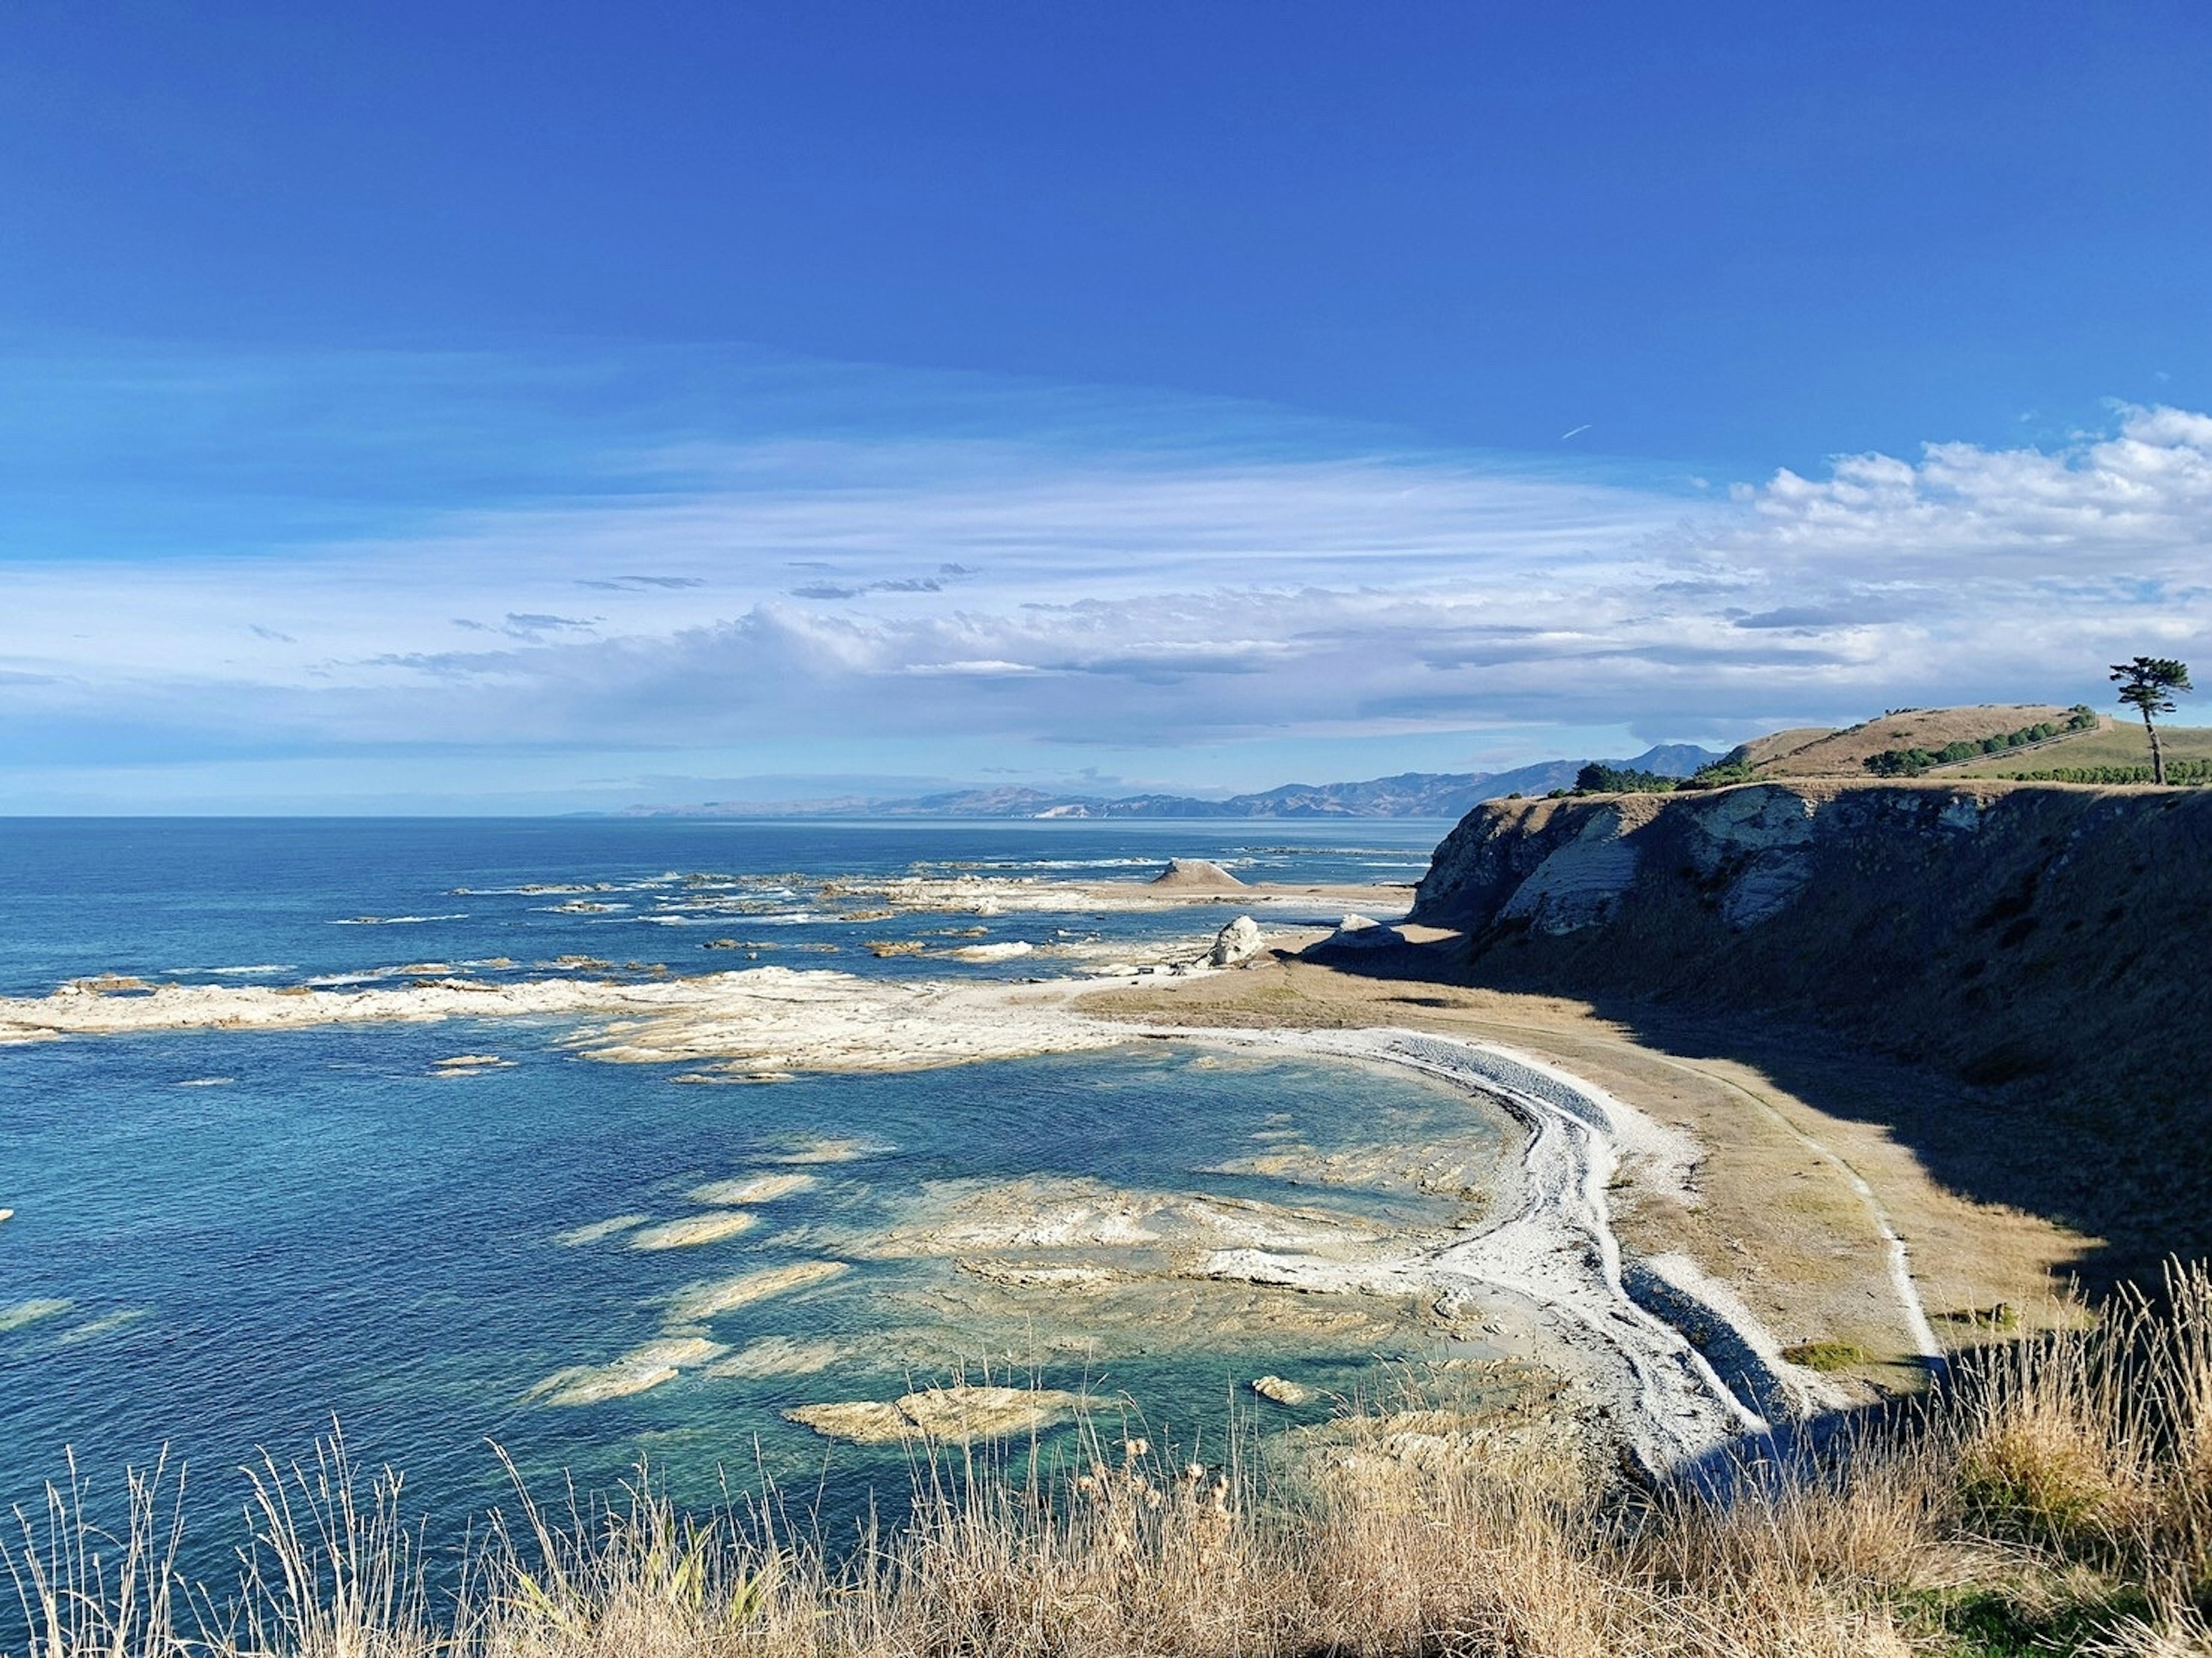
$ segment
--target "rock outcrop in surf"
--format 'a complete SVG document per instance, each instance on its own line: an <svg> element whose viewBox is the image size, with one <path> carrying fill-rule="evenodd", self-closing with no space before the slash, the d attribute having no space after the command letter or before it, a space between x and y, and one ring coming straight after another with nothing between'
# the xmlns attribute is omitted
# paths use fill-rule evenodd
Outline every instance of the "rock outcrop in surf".
<svg viewBox="0 0 2212 1658"><path fill-rule="evenodd" d="M1152 887L1188 890L1231 890L1243 888L1245 884L1223 866L1209 859L1195 858L1177 858L1171 859L1167 867L1146 884Z"/></svg>

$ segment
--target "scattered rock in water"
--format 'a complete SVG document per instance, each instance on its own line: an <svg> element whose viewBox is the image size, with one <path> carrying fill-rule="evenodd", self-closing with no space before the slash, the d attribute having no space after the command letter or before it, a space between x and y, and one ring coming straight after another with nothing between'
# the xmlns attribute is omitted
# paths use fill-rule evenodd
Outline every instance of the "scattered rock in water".
<svg viewBox="0 0 2212 1658"><path fill-rule="evenodd" d="M1207 964L1218 969L1241 965L1256 957L1264 946L1264 938L1256 922L1250 915L1239 915L1220 930L1206 957Z"/></svg>
<svg viewBox="0 0 2212 1658"><path fill-rule="evenodd" d="M727 1351L726 1345L702 1337L672 1337L647 1344L601 1367L579 1367L556 1373L532 1391L550 1405L563 1406L592 1404L642 1393L675 1378L685 1368L701 1364Z"/></svg>
<svg viewBox="0 0 2212 1658"><path fill-rule="evenodd" d="M783 1336L770 1336L757 1339L729 1357L709 1365L702 1374L715 1379L758 1380L769 1377L817 1374L851 1356L844 1344L830 1339L802 1340Z"/></svg>
<svg viewBox="0 0 2212 1658"><path fill-rule="evenodd" d="M1206 859L1172 859L1165 870L1147 883L1151 887L1197 890L1241 890L1246 884L1222 866Z"/></svg>
<svg viewBox="0 0 2212 1658"><path fill-rule="evenodd" d="M825 1437L838 1438L861 1444L895 1442L918 1436L919 1430L894 1404L865 1401L800 1406L786 1410L783 1417Z"/></svg>
<svg viewBox="0 0 2212 1658"><path fill-rule="evenodd" d="M1017 958L1034 953L1035 946L1027 941L1016 940L955 948L951 953L958 959L972 963L985 963Z"/></svg>
<svg viewBox="0 0 2212 1658"><path fill-rule="evenodd" d="M784 1153L764 1160L782 1164L825 1164L851 1162L883 1154L894 1149L889 1145L854 1138L810 1138Z"/></svg>
<svg viewBox="0 0 2212 1658"><path fill-rule="evenodd" d="M441 1077L464 1077L476 1075L487 1069L511 1068L517 1063L495 1054L461 1054L437 1061L432 1074Z"/></svg>
<svg viewBox="0 0 2212 1658"><path fill-rule="evenodd" d="M689 1217L644 1228L631 1236L630 1248L652 1251L694 1247L717 1242L750 1229L758 1218L748 1210L728 1210Z"/></svg>
<svg viewBox="0 0 2212 1658"><path fill-rule="evenodd" d="M96 1339L148 1316L148 1309L140 1308L118 1309L64 1332L56 1338L58 1344L65 1345Z"/></svg>
<svg viewBox="0 0 2212 1658"><path fill-rule="evenodd" d="M713 1181L691 1189L687 1195L692 1202L715 1207L735 1207L770 1201L812 1187L817 1182L813 1175L792 1173L781 1173Z"/></svg>
<svg viewBox="0 0 2212 1658"><path fill-rule="evenodd" d="M1079 1396L1065 1391L981 1386L929 1389L902 1397L897 1406L928 1437L941 1439L996 1438L1044 1428L1065 1418L1081 1405Z"/></svg>
<svg viewBox="0 0 2212 1658"><path fill-rule="evenodd" d="M0 1208L0 1223L4 1223L13 1218L15 1212L11 1208Z"/></svg>
<svg viewBox="0 0 2212 1658"><path fill-rule="evenodd" d="M554 1242L563 1247L580 1247L602 1241L618 1233L642 1224L651 1218L643 1212L617 1216L572 1228L555 1235Z"/></svg>
<svg viewBox="0 0 2212 1658"><path fill-rule="evenodd" d="M130 995L151 993L155 987L143 978L111 973L105 973L68 981L59 986L56 993L64 995Z"/></svg>
<svg viewBox="0 0 2212 1658"><path fill-rule="evenodd" d="M797 1406L784 1412L785 1418L823 1435L860 1443L883 1443L917 1438L963 1442L981 1438L1000 1438L1046 1428L1065 1418L1082 1404L1079 1395L1058 1390L988 1386L953 1386L909 1394L891 1403L857 1401Z"/></svg>
<svg viewBox="0 0 2212 1658"><path fill-rule="evenodd" d="M850 1270L847 1263L831 1260L808 1260L775 1268L759 1270L714 1283L693 1286L680 1294L671 1305L671 1318L686 1323L700 1322L745 1305L828 1281Z"/></svg>
<svg viewBox="0 0 2212 1658"><path fill-rule="evenodd" d="M1272 1375L1255 1379L1250 1384L1254 1392L1262 1397L1284 1406L1296 1407L1310 1404L1317 1396L1316 1390L1304 1384Z"/></svg>
<svg viewBox="0 0 2212 1658"><path fill-rule="evenodd" d="M0 1333L15 1330L42 1319L54 1316L67 1310L76 1303L66 1298L37 1298L7 1305L0 1305Z"/></svg>

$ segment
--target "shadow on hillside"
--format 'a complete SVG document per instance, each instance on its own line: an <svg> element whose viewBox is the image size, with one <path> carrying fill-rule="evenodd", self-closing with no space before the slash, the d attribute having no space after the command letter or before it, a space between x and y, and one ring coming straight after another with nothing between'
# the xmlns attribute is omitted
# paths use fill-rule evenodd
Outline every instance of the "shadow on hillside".
<svg viewBox="0 0 2212 1658"><path fill-rule="evenodd" d="M1843 1465L1866 1447L1911 1447L1941 1430L1947 1417L1954 1424L2002 1406L2003 1394L2024 1376L2045 1376L2057 1370L2064 1349L2082 1340L2081 1333L2045 1330L2003 1337L1933 1365L1925 1392L1885 1394L1869 1402L1826 1411L1804 1419L1779 1423L1769 1437L1746 1436L1681 1462L1646 1482L1651 1491L1685 1490L1706 1497L1728 1497L1752 1481Z"/></svg>
<svg viewBox="0 0 2212 1658"><path fill-rule="evenodd" d="M1836 1118L1877 1125L1913 1152L1935 1179L1960 1196L2036 1215L2081 1236L2079 1254L2067 1265L2086 1293L2100 1297L2126 1281L2154 1291L2166 1257L2212 1258L2212 1084L2194 1088L2164 1105L2131 1099L2123 1111L2081 1074L2030 1077L1986 1088L1881 1053L1863 1037L1761 1014L1721 1013L1696 1003L1693 986L1675 999L1595 989L1501 950L1471 958L1467 940L1454 934L1434 943L1325 955L1314 963L1346 976L1406 985L1395 999L1413 1005L1452 1006L1449 997L1419 995L1420 984L1567 997L1625 1029L1640 1045L1675 1059L1733 1061L1760 1072L1782 1090Z"/></svg>

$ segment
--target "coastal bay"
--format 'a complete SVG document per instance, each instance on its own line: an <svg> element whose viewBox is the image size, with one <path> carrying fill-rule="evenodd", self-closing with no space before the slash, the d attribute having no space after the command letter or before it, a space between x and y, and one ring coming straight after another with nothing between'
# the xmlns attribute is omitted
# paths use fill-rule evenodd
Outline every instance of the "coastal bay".
<svg viewBox="0 0 2212 1658"><path fill-rule="evenodd" d="M1119 852L1121 868L786 874L515 882L509 906L572 928L655 926L611 906L744 903L762 932L837 901L844 932L1018 926L1056 950L1020 973L951 953L680 974L600 957L549 975L515 956L268 982L210 972L196 982L81 970L46 993L0 1002L0 1032L69 1065L94 1050L204 1054L176 1084L234 1088L250 1049L272 1043L386 1056L401 1043L427 1086L536 1090L556 1063L568 1090L723 1084L676 1090L708 1120L756 1116L750 1101L866 1075L933 1100L1045 1062L1060 1076L1112 1077L1164 1042L1181 1084L1212 1090L1292 1086L1256 1123L1194 1122L1144 1181L1109 1163L1084 1174L1064 1154L903 1181L895 1197L860 1171L902 1164L916 1149L871 1118L753 1151L751 1171L700 1169L682 1192L632 1187L542 1229L571 1261L666 1259L678 1271L623 1345L589 1339L507 1382L504 1436L529 1440L526 1422L567 1422L550 1442L602 1467L639 1424L586 1421L611 1410L688 1421L666 1447L712 1444L728 1414L676 1409L714 1388L751 1388L769 1411L754 1429L799 1458L826 1406L884 1406L882 1376L950 1379L976 1363L1195 1417L1188 1379L1213 1366L1215 1397L1265 1376L1328 1409L1378 1357L1498 1365L1498 1400L1567 1384L1551 1415L1661 1471L1819 1409L1917 1386L1930 1345L1912 1329L1917 1272L1946 1302L2001 1299L1972 1251L1911 1261L1869 1306L1859 1258L1884 1246L1869 1201L1841 1189L1869 1161L1857 1145L1763 1230L1732 1196L1731 1165L1766 1120L1741 1099L1684 1112L1685 1071L1569 1007L1351 971L1327 949L1338 908L1401 914L1407 886L1329 880L1153 882L1163 863ZM1206 964L1211 932L1249 912L1267 948L1231 971ZM1840 1376L1794 1364L1782 1351L1814 1339L1847 1339L1866 1362ZM23 1325L57 1342L96 1320L50 1311ZM1431 1102L1387 1128L1375 1113L1409 1085ZM1125 932L1057 944L1061 921L1105 917ZM1914 1200L1910 1169L1876 1167L1882 1201ZM1324 841L1316 866L1334 875L1344 859ZM614 895L574 908L574 887Z"/></svg>

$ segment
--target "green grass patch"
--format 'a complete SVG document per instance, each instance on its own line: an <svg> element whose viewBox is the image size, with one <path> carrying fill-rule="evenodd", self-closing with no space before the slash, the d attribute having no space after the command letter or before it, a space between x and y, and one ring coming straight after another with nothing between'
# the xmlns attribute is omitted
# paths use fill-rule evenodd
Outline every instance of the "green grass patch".
<svg viewBox="0 0 2212 1658"><path fill-rule="evenodd" d="M1945 778L2008 775L2025 770L2056 770L2142 767L2147 773L2150 757L2148 740L2140 720L2131 720L2068 737L2027 756L1991 755L1973 764L1942 774ZM2161 745L2170 770L2179 762L2212 761L2212 726L2161 724L2159 728ZM2203 713L2200 708L2189 710L2192 716Z"/></svg>
<svg viewBox="0 0 2212 1658"><path fill-rule="evenodd" d="M2018 1328L2020 1321L2019 1311L2012 1303L2001 1302L1987 1308L1968 1308L1940 1312L1933 1315L1939 1321L1971 1328L2008 1332Z"/></svg>
<svg viewBox="0 0 2212 1658"><path fill-rule="evenodd" d="M1835 1340L1815 1340L1784 1348L1782 1356L1790 1362L1822 1373L1832 1373L1850 1370L1871 1363L1871 1354L1856 1344Z"/></svg>
<svg viewBox="0 0 2212 1658"><path fill-rule="evenodd" d="M1959 1658L2045 1658L2050 1654L2089 1651L2118 1621L2145 1616L2148 1606L2139 1594L2063 1600L2054 1605L2030 1606L1998 1590L1973 1589L1935 1591L1908 1598L1905 1608L1909 1621L1944 1643L1937 1649Z"/></svg>

